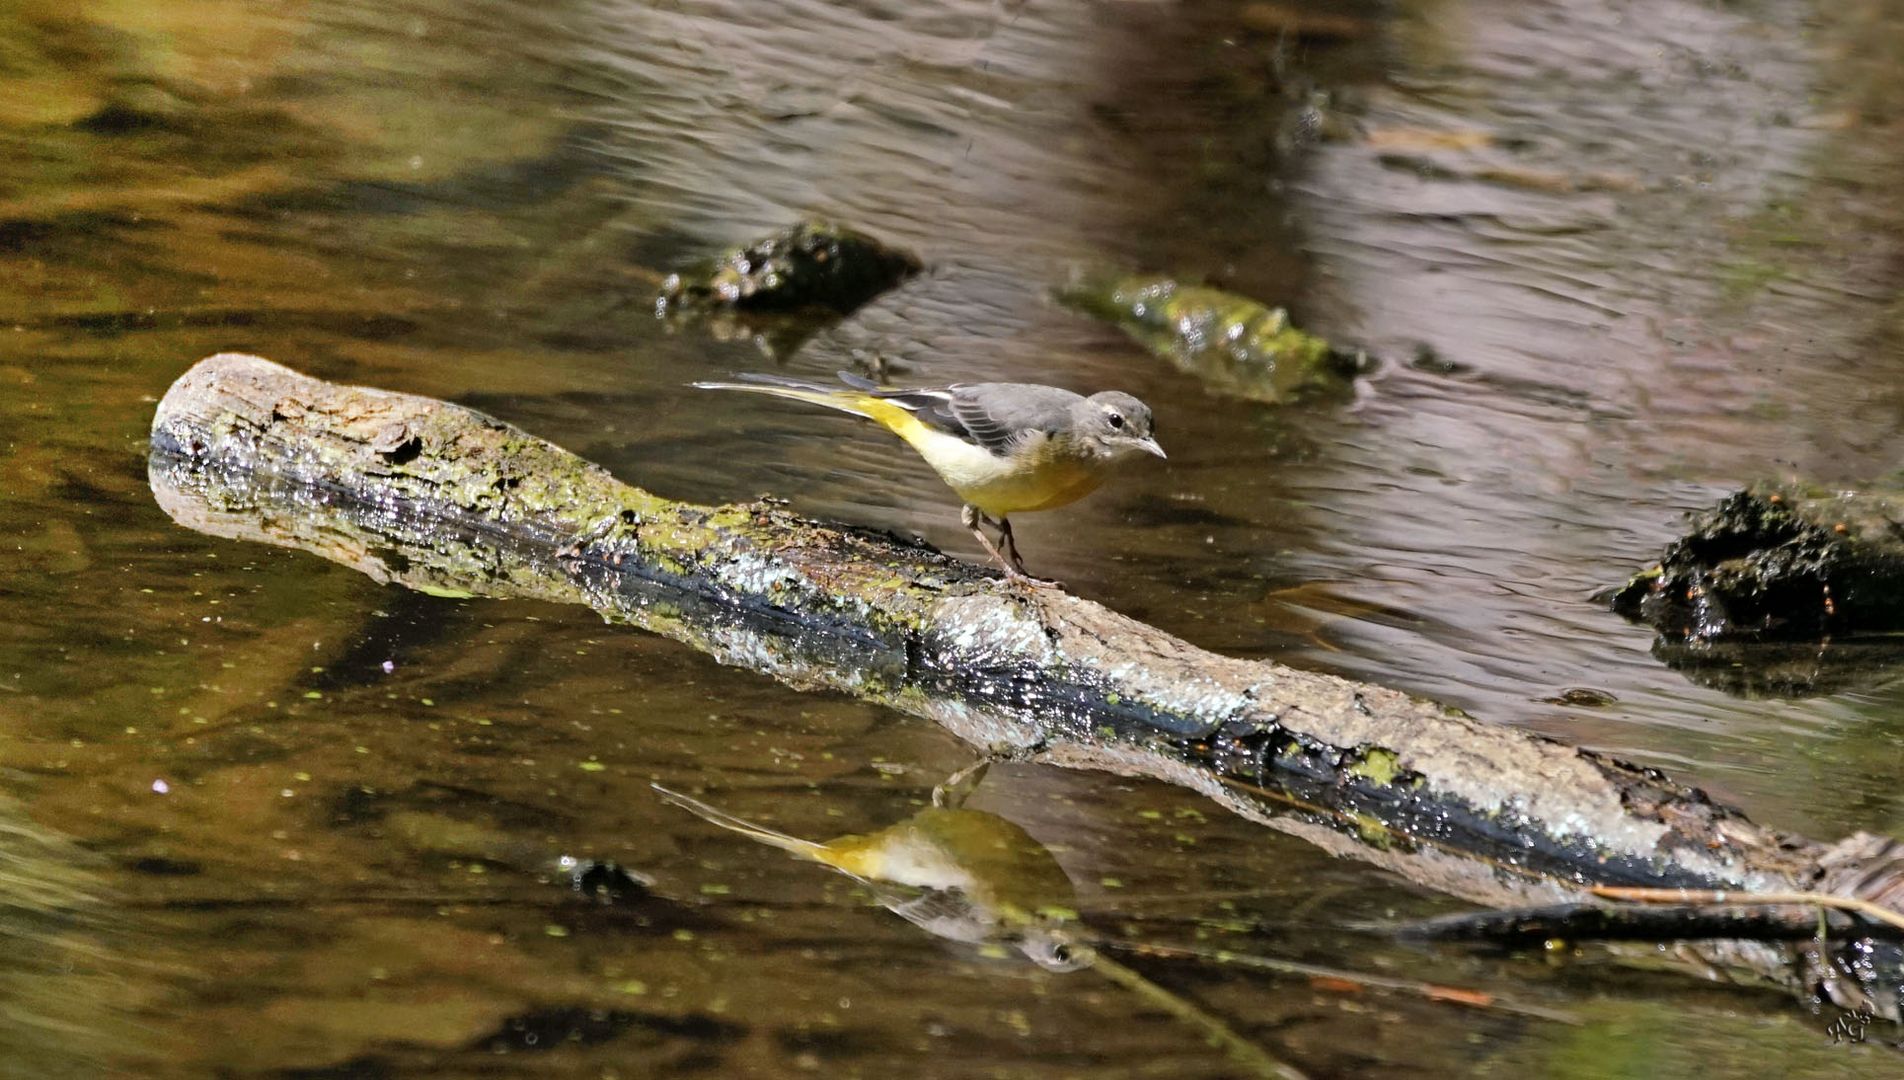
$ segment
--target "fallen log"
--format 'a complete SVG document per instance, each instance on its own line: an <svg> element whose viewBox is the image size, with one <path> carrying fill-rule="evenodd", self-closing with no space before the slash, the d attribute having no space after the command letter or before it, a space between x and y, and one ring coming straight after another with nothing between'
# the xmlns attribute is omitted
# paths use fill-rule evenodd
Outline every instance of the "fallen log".
<svg viewBox="0 0 1904 1080"><path fill-rule="evenodd" d="M1832 847L1770 831L1651 770L1641 769L1384 688L1267 663L1222 657L1060 590L1015 587L987 571L882 533L810 523L768 502L710 507L670 501L620 482L601 468L481 413L425 397L325 383L256 357L224 353L202 361L173 384L155 412L150 473L156 497L179 522L207 532L312 550L377 578L435 592L586 603L612 621L643 627L800 688L830 687L936 721L983 750L1017 752L1052 764L1156 777L1204 792L1240 814L1474 902L1501 907L1579 901L1593 884L1712 889L1847 891L1896 906L1904 885L1895 843L1862 835ZM1757 942L1703 942L1681 956L1711 973L1768 981L1805 993L1825 982L1839 1000L1895 1017L1904 967L1888 942L1844 956Z"/></svg>
<svg viewBox="0 0 1904 1080"><path fill-rule="evenodd" d="M1573 943L1600 941L1680 942L1695 939L1810 941L1823 937L1838 939L1881 937L1890 940L1904 939L1904 933L1890 925L1797 905L1781 908L1698 905L1647 907L1638 905L1568 904L1544 907L1440 916L1397 928L1399 938L1434 941L1463 941L1527 948L1558 940Z"/></svg>

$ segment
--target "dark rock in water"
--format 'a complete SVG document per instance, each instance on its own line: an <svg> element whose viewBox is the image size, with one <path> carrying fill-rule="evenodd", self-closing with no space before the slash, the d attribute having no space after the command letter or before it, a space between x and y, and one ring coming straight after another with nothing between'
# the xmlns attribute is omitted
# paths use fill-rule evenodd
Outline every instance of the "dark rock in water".
<svg viewBox="0 0 1904 1080"><path fill-rule="evenodd" d="M129 870L142 874L166 877L182 877L197 876L203 872L203 864L193 860L175 859L162 856L153 855L134 859L125 864Z"/></svg>
<svg viewBox="0 0 1904 1080"><path fill-rule="evenodd" d="M1698 681L1747 696L1806 696L1879 681L1895 673L1904 653L1895 641L1857 639L1904 629L1904 494L1864 492L1818 493L1767 487L1739 492L1694 518L1686 534L1666 548L1660 562L1606 596L1615 611L1659 630L1654 654Z"/></svg>
<svg viewBox="0 0 1904 1080"><path fill-rule="evenodd" d="M192 123L194 106L163 87L151 83L136 82L117 87L107 102L90 115L75 122L75 128L100 135L125 135L157 130L178 131L187 129Z"/></svg>
<svg viewBox="0 0 1904 1080"><path fill-rule="evenodd" d="M1292 326L1286 312L1218 289L1183 285L1167 277L1141 275L1110 279L1081 279L1058 289L1056 296L1065 305L1117 326L1153 352L1209 383L1215 389L1253 400L1279 404L1310 395L1347 389L1350 379L1373 366L1364 351L1339 347Z"/></svg>
<svg viewBox="0 0 1904 1080"><path fill-rule="evenodd" d="M629 903L650 897L651 880L612 861L574 858L564 856L559 863L568 873L571 885L576 893L601 904Z"/></svg>
<svg viewBox="0 0 1904 1080"><path fill-rule="evenodd" d="M1688 533L1667 548L1658 565L1641 573L1610 596L1616 611L1687 639L1803 639L1831 633L1885 631L1904 628L1904 495L1853 493L1819 496L1768 488L1739 492L1694 519Z"/></svg>
<svg viewBox="0 0 1904 1080"><path fill-rule="evenodd" d="M921 270L921 262L912 254L892 248L863 233L829 223L805 222L731 252L696 270L668 276L657 298L657 313L665 314L682 309L728 308L751 311L790 312L817 309L844 316Z"/></svg>
<svg viewBox="0 0 1904 1080"><path fill-rule="evenodd" d="M1617 704L1618 698L1610 692L1588 687L1569 687L1552 696L1540 699L1541 703L1579 707L1598 708Z"/></svg>

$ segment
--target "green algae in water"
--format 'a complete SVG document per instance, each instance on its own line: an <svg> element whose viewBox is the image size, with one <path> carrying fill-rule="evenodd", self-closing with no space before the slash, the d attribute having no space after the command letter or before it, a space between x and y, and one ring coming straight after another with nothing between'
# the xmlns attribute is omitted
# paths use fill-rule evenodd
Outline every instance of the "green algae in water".
<svg viewBox="0 0 1904 1080"><path fill-rule="evenodd" d="M1184 285L1164 276L1139 275L1113 279L1085 278L1060 288L1055 295L1065 305L1118 327L1155 354L1200 377L1218 391L1275 405L1346 389L1352 377L1368 369L1369 361L1362 351L1342 348L1293 326L1286 312L1216 288Z"/></svg>

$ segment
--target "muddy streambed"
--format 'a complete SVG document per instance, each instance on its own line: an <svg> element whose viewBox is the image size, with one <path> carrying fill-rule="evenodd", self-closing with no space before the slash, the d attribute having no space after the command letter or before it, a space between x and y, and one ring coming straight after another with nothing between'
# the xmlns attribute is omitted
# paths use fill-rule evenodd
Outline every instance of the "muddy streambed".
<svg viewBox="0 0 1904 1080"><path fill-rule="evenodd" d="M305 554L212 539L173 526L147 488L143 441L155 399L198 356L243 348L320 375L452 398L518 423L663 494L709 502L773 492L802 513L889 528L974 556L947 497L923 466L848 420L685 387L741 369L816 375L876 359L902 380L1022 378L1133 391L1153 405L1169 455L1071 510L1017 523L1033 569L1206 647L1358 676L1671 770L1769 823L1818 835L1903 831L1904 691L1878 678L1823 697L1752 699L1670 669L1591 596L1658 550L1683 513L1768 474L1852 484L1899 468L1897 70L1904 15L1896 4L1408 0L1402 4L670 3L240 3L67 5L29 0L0 14L0 544L0 914L1 1074L31 1076L1237 1075L1222 1047L1118 983L936 938L886 911L849 879L718 829L654 795L655 781L802 837L874 832L918 813L973 752L948 734L870 705L796 692L574 609L404 593ZM1309 975L1149 957L1130 964L1309 1076L1887 1076L1899 1058L1777 995L1650 972L1591 950L1522 956L1397 944L1359 927L1457 910L1454 902L1239 820L1181 789L1009 763L989 771L968 804L1012 823L1056 858L1080 920L1110 936L1461 986L1529 1009L1483 1008ZM1219 392L1047 299L1053 284L1098 266L1163 271L1266 300L1382 361L1351 393L1275 408ZM729 326L658 322L651 301L661 273L809 214L837 217L920 254L924 273L790 351ZM651 880L613 905L576 893L555 859L610 860Z"/></svg>

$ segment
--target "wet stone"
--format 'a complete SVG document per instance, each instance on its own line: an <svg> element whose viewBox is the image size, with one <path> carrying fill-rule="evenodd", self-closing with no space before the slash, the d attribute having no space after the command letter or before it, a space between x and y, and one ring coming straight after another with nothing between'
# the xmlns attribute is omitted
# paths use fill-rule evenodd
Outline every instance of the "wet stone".
<svg viewBox="0 0 1904 1080"><path fill-rule="evenodd" d="M1772 489L1741 491L1693 518L1687 533L1667 547L1658 565L1643 571L1608 597L1615 610L1680 638L1711 641L1749 639L1799 640L1832 633L1891 631L1904 625L1904 497L1877 493L1845 493L1823 497Z"/></svg>
<svg viewBox="0 0 1904 1080"><path fill-rule="evenodd" d="M1653 655L1693 680L1742 697L1807 697L1886 681L1904 667L1904 653L1891 636L1904 621L1904 495L1877 491L1828 493L1769 487L1738 492L1709 510L1693 516L1685 533L1664 550L1660 562L1604 596L1615 611L1656 628Z"/></svg>
<svg viewBox="0 0 1904 1080"><path fill-rule="evenodd" d="M595 902L606 905L639 901L650 897L649 881L646 877L628 869L613 861L588 859L564 859L572 889L578 895Z"/></svg>
<svg viewBox="0 0 1904 1080"><path fill-rule="evenodd" d="M1578 707L1605 707L1617 703L1618 698L1610 692L1588 687L1569 687L1552 696L1541 699L1542 703Z"/></svg>
<svg viewBox="0 0 1904 1080"><path fill-rule="evenodd" d="M919 258L850 228L829 223L809 221L732 251L697 269L669 275L657 296L657 313L665 315L678 310L727 308L751 311L793 312L818 310L845 316L920 271Z"/></svg>

